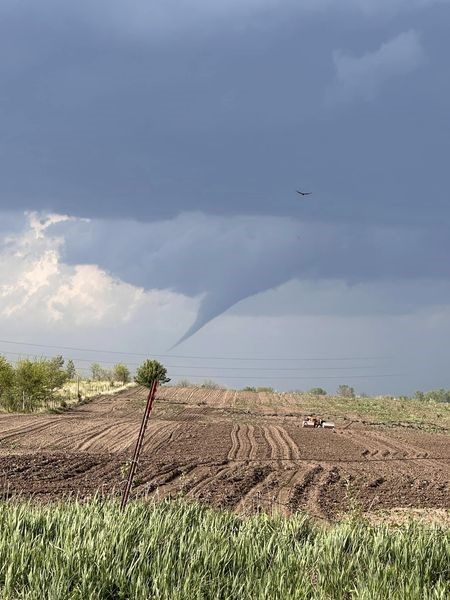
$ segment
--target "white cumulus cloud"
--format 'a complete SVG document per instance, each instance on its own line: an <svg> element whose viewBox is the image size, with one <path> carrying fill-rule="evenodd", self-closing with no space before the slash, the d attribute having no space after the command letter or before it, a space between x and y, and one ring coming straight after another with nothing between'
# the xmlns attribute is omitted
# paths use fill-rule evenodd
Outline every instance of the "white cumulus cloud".
<svg viewBox="0 0 450 600"><path fill-rule="evenodd" d="M48 227L57 223L70 220L81 220L53 214L42 218L37 213L29 213L27 226L23 231L4 237L0 246L0 327L8 321L22 324L38 324L49 327L61 325L65 327L82 326L125 326L135 319L144 319L150 329L157 322L156 328L164 328L169 332L186 326L193 317L197 302L168 290L145 290L141 287L126 283L111 275L95 264L66 265L60 258L64 237L48 233Z"/></svg>

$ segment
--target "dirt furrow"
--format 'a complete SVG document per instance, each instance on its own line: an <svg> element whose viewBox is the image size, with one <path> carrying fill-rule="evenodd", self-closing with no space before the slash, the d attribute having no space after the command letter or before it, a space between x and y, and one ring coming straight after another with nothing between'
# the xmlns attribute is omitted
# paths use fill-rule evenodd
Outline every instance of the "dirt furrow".
<svg viewBox="0 0 450 600"><path fill-rule="evenodd" d="M210 466L204 467L205 471L205 476L192 486L189 491L189 496L197 498L202 497L204 490L211 487L215 479L220 475L224 473L232 472L233 468L225 465L212 465Z"/></svg>
<svg viewBox="0 0 450 600"><path fill-rule="evenodd" d="M323 472L323 468L320 464L309 468L302 476L300 483L293 483L289 501L289 507L292 511L296 511L301 508L313 506L314 508L317 503L317 499L314 495L311 500L311 493L314 492L315 483L318 478Z"/></svg>
<svg viewBox="0 0 450 600"><path fill-rule="evenodd" d="M75 448L76 451L83 451L88 450L98 444L98 441L102 439L107 436L109 432L118 426L114 424L110 424L105 426L106 425L99 426L88 436L81 441Z"/></svg>
<svg viewBox="0 0 450 600"><path fill-rule="evenodd" d="M180 426L176 423L166 422L160 422L153 421L150 424L146 433L143 446L143 453L148 454L155 454L168 440L173 430L174 430Z"/></svg>
<svg viewBox="0 0 450 600"><path fill-rule="evenodd" d="M285 467L295 468L295 464L291 460L299 457L298 448L293 440L281 426L274 425L264 426L264 435L270 447L271 452L270 459L277 459L283 461Z"/></svg>
<svg viewBox="0 0 450 600"><path fill-rule="evenodd" d="M237 457L240 447L240 439L238 436L240 428L240 424L234 423L232 426L230 434L231 438L231 447L228 453L228 459L233 461Z"/></svg>
<svg viewBox="0 0 450 600"><path fill-rule="evenodd" d="M2 434L0 438L0 442L3 442L13 440L18 440L23 437L26 436L30 437L41 431L46 430L50 427L56 427L60 425L59 423L55 423L54 419L47 419L44 421L40 418L36 418L36 421L30 423L23 426L16 427L5 434Z"/></svg>

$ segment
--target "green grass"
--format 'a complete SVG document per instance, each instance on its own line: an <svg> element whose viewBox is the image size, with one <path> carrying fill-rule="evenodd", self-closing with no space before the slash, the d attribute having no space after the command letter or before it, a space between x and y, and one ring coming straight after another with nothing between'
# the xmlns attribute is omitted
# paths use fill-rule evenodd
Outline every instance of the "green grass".
<svg viewBox="0 0 450 600"><path fill-rule="evenodd" d="M21 501L0 503L0 599L94 600L99 599L235 600L344 599L435 600L448 598L450 593L449 572L450 532L442 528L409 523L394 529L383 525L373 526L355 519L330 527L314 524L302 515L291 518L260 516L244 519L234 515L176 501L153 504L131 503L125 514L120 513L116 502L96 500L86 504L72 502L44 505Z"/></svg>

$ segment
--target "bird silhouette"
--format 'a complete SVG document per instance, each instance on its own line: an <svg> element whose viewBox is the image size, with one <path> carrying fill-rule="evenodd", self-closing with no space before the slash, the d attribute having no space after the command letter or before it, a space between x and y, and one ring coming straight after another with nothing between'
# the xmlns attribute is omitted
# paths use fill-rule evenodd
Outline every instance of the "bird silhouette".
<svg viewBox="0 0 450 600"><path fill-rule="evenodd" d="M301 192L303 191L296 190L296 191L299 195L304 196L310 195L313 193L311 192Z"/></svg>

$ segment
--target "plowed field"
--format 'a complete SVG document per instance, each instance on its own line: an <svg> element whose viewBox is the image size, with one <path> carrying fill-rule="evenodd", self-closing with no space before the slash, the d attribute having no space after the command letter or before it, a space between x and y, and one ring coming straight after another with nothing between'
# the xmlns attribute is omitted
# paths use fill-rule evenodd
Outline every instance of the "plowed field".
<svg viewBox="0 0 450 600"><path fill-rule="evenodd" d="M191 388L165 387L159 391L148 429L133 494L161 497L183 495L216 506L247 512L277 510L287 514L304 509L317 518L332 519L355 506L367 511L396 508L450 508L450 448L448 431L423 432L413 427L386 427L352 416L322 414L336 421L335 430L301 428L302 416L310 412L310 406L302 405L302 400L286 394L261 394ZM116 396L104 396L59 415L22 415L0 414L0 493L4 498L17 493L46 499L73 493L85 496L99 490L105 493L121 491L139 427L146 396L145 388L133 388Z"/></svg>

